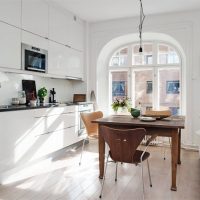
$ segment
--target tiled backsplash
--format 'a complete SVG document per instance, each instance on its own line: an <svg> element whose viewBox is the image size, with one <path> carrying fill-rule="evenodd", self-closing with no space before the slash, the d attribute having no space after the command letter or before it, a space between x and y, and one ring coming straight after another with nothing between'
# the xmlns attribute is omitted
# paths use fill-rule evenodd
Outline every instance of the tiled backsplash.
<svg viewBox="0 0 200 200"><path fill-rule="evenodd" d="M48 91L48 95L46 98L46 102L48 102L49 92L50 89L55 88L56 92L56 100L60 102L63 101L71 101L73 97L74 90L76 91L77 84L74 84L72 81L59 79L55 79L37 76L23 74L19 74L9 73L0 72L0 105L4 105L11 104L11 98L16 97L18 97L18 92L22 90L22 81L23 79L30 80L35 80L36 84L36 90L37 90L42 87L46 87ZM79 90L85 90L79 86Z"/></svg>

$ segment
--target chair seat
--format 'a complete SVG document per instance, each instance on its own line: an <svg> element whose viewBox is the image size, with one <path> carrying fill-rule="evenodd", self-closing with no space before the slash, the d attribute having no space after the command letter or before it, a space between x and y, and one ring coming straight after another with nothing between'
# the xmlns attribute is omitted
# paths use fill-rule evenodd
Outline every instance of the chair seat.
<svg viewBox="0 0 200 200"><path fill-rule="evenodd" d="M133 163L140 163L141 161L140 160L141 154L142 156L143 151L137 150L136 151L133 158ZM150 155L150 153L149 152L145 152L143 156L142 161L146 160Z"/></svg>
<svg viewBox="0 0 200 200"><path fill-rule="evenodd" d="M122 162L130 163L137 164L141 162L140 159L141 156L143 152L144 151L136 150L132 160L132 162L128 162L124 160L118 160L117 162ZM150 153L149 152L145 152L143 156L142 161L146 160L150 155ZM112 157L112 155L110 151L109 152L111 159ZM114 159L115 163L116 161Z"/></svg>
<svg viewBox="0 0 200 200"><path fill-rule="evenodd" d="M98 139L99 136L96 134L92 134L87 136L89 137L87 138L92 139Z"/></svg>

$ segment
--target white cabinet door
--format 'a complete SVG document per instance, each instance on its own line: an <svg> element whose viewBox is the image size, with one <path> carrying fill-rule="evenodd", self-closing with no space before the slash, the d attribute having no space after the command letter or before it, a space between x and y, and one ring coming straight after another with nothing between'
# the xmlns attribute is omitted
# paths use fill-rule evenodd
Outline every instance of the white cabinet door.
<svg viewBox="0 0 200 200"><path fill-rule="evenodd" d="M83 52L78 51L73 49L68 49L68 56L64 58L66 58L66 76L69 76L82 79L83 78L84 70L83 56Z"/></svg>
<svg viewBox="0 0 200 200"><path fill-rule="evenodd" d="M28 32L24 31L22 31L22 42L26 44L28 44L32 46L38 47L39 48L47 50L48 48L48 40L44 38Z"/></svg>
<svg viewBox="0 0 200 200"><path fill-rule="evenodd" d="M9 112L1 112L0 115L0 125L1 129L0 134L0 171L5 171L10 169L17 165L19 165L25 162L28 162L31 158L38 146L37 142L34 135L32 133L32 129L38 125L34 123L34 119L30 115L29 111L13 111Z"/></svg>
<svg viewBox="0 0 200 200"><path fill-rule="evenodd" d="M84 51L84 39L85 33L84 26L84 22L78 19L76 20L72 20L69 32L70 33L69 36L69 42L70 46L74 48L75 49L82 51Z"/></svg>
<svg viewBox="0 0 200 200"><path fill-rule="evenodd" d="M20 29L14 27L1 22L0 23L0 67L10 68L17 69L21 69L21 33Z"/></svg>
<svg viewBox="0 0 200 200"><path fill-rule="evenodd" d="M66 47L63 45L59 44L55 42L49 41L48 56L48 72L49 74L65 76L65 51Z"/></svg>
<svg viewBox="0 0 200 200"><path fill-rule="evenodd" d="M48 37L48 3L44 0L22 0L22 27L23 29L39 35L44 37Z"/></svg>
<svg viewBox="0 0 200 200"><path fill-rule="evenodd" d="M59 75L65 77L69 77L82 79L83 77L83 52L77 51L73 49L65 47L66 46L53 42L49 41L49 64L48 73L51 74Z"/></svg>
<svg viewBox="0 0 200 200"><path fill-rule="evenodd" d="M1 20L12 25L16 26L21 28L21 0L0 0L0 20Z"/></svg>
<svg viewBox="0 0 200 200"><path fill-rule="evenodd" d="M84 22L79 19L78 19L71 13L58 8L56 8L50 5L49 10L49 38L55 41L65 45L68 45L73 48L78 50L83 51L84 47Z"/></svg>
<svg viewBox="0 0 200 200"><path fill-rule="evenodd" d="M70 24L72 20L72 16L65 11L61 9L57 8L54 7L50 5L49 8L49 38L60 43L67 45L69 45L68 35L69 33L70 27L71 29Z"/></svg>

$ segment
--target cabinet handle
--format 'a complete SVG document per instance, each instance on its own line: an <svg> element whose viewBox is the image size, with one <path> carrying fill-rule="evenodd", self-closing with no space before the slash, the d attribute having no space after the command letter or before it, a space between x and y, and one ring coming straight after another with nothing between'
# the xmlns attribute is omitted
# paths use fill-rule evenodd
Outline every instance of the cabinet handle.
<svg viewBox="0 0 200 200"><path fill-rule="evenodd" d="M49 131L35 136L36 137L43 136L41 135L46 135L56 132L63 130L69 129L76 126L77 125L72 125L74 126L69 126L64 128L53 131Z"/></svg>
<svg viewBox="0 0 200 200"><path fill-rule="evenodd" d="M37 116L33 118L39 119L37 118L47 118L49 116Z"/></svg>
<svg viewBox="0 0 200 200"><path fill-rule="evenodd" d="M71 46L66 44L65 46L69 48L71 48Z"/></svg>
<svg viewBox="0 0 200 200"><path fill-rule="evenodd" d="M38 118L36 119L41 118L47 118L52 116L61 115L65 115L74 113L75 115L75 111L71 111L71 112L64 113L56 114L49 115L45 116L47 115L41 116L37 116L33 118Z"/></svg>

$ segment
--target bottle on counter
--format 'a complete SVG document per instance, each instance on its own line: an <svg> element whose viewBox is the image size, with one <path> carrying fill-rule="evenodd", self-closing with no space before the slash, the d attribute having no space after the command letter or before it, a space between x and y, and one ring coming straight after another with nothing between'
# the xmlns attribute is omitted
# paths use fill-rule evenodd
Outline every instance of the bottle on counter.
<svg viewBox="0 0 200 200"><path fill-rule="evenodd" d="M18 97L19 95L19 104L23 105L26 104L26 96L25 91L19 91L18 95L19 93Z"/></svg>

